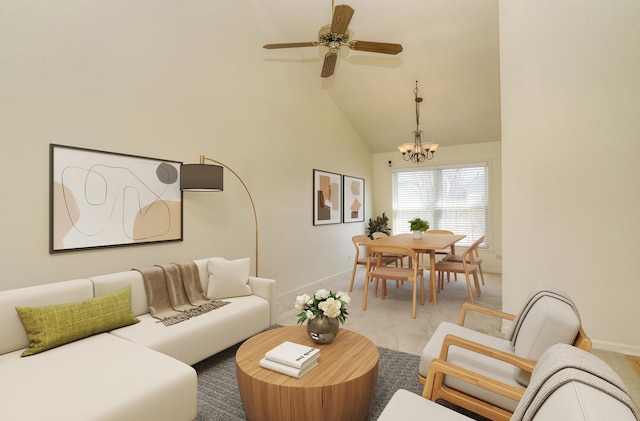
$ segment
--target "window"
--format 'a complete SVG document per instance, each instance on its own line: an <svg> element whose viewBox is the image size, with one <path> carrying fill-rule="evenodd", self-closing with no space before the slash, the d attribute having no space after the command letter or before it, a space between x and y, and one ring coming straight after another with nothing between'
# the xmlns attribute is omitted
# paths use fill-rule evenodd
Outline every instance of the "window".
<svg viewBox="0 0 640 421"><path fill-rule="evenodd" d="M487 248L489 243L488 216L488 167L487 163L424 168L412 170L398 170L393 172L393 233L398 234L410 232L408 221L417 216L428 221L431 229L443 229L452 231L457 234L465 234L466 238L457 243L466 247L483 235L487 236L480 247Z"/></svg>

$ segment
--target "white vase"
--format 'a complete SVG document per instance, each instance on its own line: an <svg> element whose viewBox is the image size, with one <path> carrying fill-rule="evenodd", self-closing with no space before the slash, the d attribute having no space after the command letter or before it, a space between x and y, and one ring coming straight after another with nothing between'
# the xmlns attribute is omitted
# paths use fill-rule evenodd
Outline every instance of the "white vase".
<svg viewBox="0 0 640 421"><path fill-rule="evenodd" d="M423 232L418 230L414 230L416 231L413 231L413 238L416 239L422 239L423 237Z"/></svg>

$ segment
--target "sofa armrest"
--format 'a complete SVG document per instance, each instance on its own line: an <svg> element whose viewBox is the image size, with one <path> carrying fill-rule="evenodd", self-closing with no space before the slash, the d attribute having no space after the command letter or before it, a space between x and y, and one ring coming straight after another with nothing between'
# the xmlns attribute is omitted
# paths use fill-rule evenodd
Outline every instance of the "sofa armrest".
<svg viewBox="0 0 640 421"><path fill-rule="evenodd" d="M276 317L275 302L274 295L275 297L275 280L266 278L257 277L249 276L249 284L252 290L253 295L256 295L263 298L269 302L270 310L270 325L275 324Z"/></svg>

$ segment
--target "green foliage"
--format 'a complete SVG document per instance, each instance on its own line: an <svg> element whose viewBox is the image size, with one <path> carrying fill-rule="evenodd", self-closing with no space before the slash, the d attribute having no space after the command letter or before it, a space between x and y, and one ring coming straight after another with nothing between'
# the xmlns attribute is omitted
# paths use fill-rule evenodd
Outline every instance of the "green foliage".
<svg viewBox="0 0 640 421"><path fill-rule="evenodd" d="M429 222L418 217L415 217L415 218L409 221L411 231L427 231L429 228Z"/></svg>
<svg viewBox="0 0 640 421"><path fill-rule="evenodd" d="M369 218L367 230L367 235L372 239L372 233L377 232L382 232L387 235L391 235L391 230L388 226L389 218L384 213L380 216L379 216L374 219Z"/></svg>

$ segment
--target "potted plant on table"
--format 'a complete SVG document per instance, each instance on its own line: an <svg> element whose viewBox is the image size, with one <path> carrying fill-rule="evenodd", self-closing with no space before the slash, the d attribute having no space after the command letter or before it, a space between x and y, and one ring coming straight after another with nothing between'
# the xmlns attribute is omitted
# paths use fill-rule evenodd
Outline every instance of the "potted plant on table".
<svg viewBox="0 0 640 421"><path fill-rule="evenodd" d="M409 221L411 231L413 231L414 237L414 238L418 239L422 238L422 234L423 232L428 230L429 228L429 222L418 217L416 217Z"/></svg>

